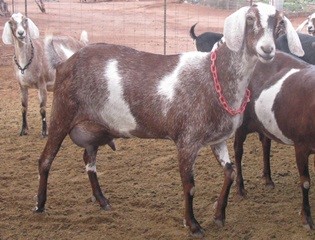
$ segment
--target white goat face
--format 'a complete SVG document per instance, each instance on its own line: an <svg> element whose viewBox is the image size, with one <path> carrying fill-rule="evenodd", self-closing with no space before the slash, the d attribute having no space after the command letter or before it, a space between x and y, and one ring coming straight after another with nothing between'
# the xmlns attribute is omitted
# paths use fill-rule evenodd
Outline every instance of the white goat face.
<svg viewBox="0 0 315 240"><path fill-rule="evenodd" d="M307 30L310 35L315 35L315 25L314 27L315 23L315 13L314 13L308 17Z"/></svg>
<svg viewBox="0 0 315 240"><path fill-rule="evenodd" d="M27 32L27 18L26 18L20 13L15 13L17 14L13 14L9 22L12 32L16 38L22 41L25 39Z"/></svg>
<svg viewBox="0 0 315 240"><path fill-rule="evenodd" d="M16 13L11 16L10 20L6 22L3 30L2 39L5 44L13 44L15 40L16 41L19 41L25 43L27 36L32 39L35 39L39 37L39 31L37 27L33 22L31 19L27 18L20 13Z"/></svg>
<svg viewBox="0 0 315 240"><path fill-rule="evenodd" d="M297 56L303 55L304 53L298 36L289 20L284 16L282 12L277 11L274 6L262 3L256 3L249 7L244 7L226 18L224 28L224 35L228 47L233 51L246 50L251 55L256 55L261 62L269 62L273 60L276 51L275 44L275 40L279 33L279 32L283 31L287 33L290 50L293 49Z"/></svg>
<svg viewBox="0 0 315 240"><path fill-rule="evenodd" d="M255 34L260 32L261 36L255 45L255 49L258 57L260 61L265 62L272 61L275 55L275 34L276 36L275 30L278 23L278 13L274 7L270 5L266 4L257 4L257 12L253 11L253 12L249 11L246 16L246 23L248 27L248 31L253 31Z"/></svg>

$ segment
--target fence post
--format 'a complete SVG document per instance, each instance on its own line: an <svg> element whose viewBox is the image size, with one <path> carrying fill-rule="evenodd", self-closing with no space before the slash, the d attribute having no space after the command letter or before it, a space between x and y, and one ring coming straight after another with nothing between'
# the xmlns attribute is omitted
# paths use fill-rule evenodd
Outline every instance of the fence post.
<svg viewBox="0 0 315 240"><path fill-rule="evenodd" d="M27 0L23 0L25 1L25 15L27 18Z"/></svg>
<svg viewBox="0 0 315 240"><path fill-rule="evenodd" d="M164 55L166 55L166 19L167 21L166 16L166 0L164 0Z"/></svg>
<svg viewBox="0 0 315 240"><path fill-rule="evenodd" d="M280 11L284 10L283 9L283 4L284 0L269 0L269 4L275 6L276 9Z"/></svg>

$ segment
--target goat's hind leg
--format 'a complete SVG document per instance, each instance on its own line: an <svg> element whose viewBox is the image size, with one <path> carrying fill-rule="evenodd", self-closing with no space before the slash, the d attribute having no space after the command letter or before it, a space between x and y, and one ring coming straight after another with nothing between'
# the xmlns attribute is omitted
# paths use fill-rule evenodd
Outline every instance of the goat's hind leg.
<svg viewBox="0 0 315 240"><path fill-rule="evenodd" d="M314 229L314 225L313 220L311 214L311 209L309 201L310 179L308 163L308 160L310 153L309 149L306 147L295 145L295 147L296 161L300 177L300 185L302 192L302 207L301 214L303 225L308 229Z"/></svg>
<svg viewBox="0 0 315 240"><path fill-rule="evenodd" d="M237 192L238 196L243 197L246 195L246 191L244 185L244 181L242 171L242 158L244 150L243 146L246 139L246 131L241 128L238 128L235 134L234 143L234 151L235 155L236 173L237 171L236 178L236 184Z"/></svg>
<svg viewBox="0 0 315 240"><path fill-rule="evenodd" d="M41 133L43 137L46 137L48 135L47 124L46 117L46 113L47 95L47 91L45 87L44 89L40 89L39 92L40 110L41 117L42 123L42 129Z"/></svg>
<svg viewBox="0 0 315 240"><path fill-rule="evenodd" d="M275 186L274 182L272 180L271 175L270 158L271 140L262 134L259 134L259 138L262 144L263 152L263 174L262 176L265 182L266 187L273 189Z"/></svg>
<svg viewBox="0 0 315 240"><path fill-rule="evenodd" d="M37 198L37 205L35 209L36 212L43 212L45 209L45 205L47 197L47 189L48 177L49 173L52 163L58 152L63 141L67 134L66 130L62 132L60 131L55 131L55 133L53 133L48 137L44 150L41 155L38 162L39 163L38 167L39 173L39 184Z"/></svg>
<svg viewBox="0 0 315 240"><path fill-rule="evenodd" d="M96 158L98 147L94 147L92 146L86 149L85 149L83 158L86 166L86 170L89 178L93 193L93 195L99 203L102 209L106 210L110 210L112 208L111 207L108 200L107 200L103 194L99 184L96 169Z"/></svg>

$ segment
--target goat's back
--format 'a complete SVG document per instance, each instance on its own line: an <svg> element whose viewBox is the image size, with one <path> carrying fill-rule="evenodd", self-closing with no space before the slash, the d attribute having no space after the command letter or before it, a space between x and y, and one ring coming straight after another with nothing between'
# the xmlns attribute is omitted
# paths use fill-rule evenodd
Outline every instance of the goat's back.
<svg viewBox="0 0 315 240"><path fill-rule="evenodd" d="M298 35L302 45L302 47L305 53L305 55L299 58L301 59L308 63L313 64L315 64L315 37L307 34L298 33ZM293 55L294 56L291 52L288 46L288 42L287 35L285 34L283 35L281 35L276 41L276 48L280 50Z"/></svg>

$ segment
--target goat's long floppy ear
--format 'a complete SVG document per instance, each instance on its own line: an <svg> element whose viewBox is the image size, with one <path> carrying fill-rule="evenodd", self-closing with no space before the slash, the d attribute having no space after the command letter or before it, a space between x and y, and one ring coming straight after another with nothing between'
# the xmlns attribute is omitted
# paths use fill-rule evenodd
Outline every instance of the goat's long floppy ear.
<svg viewBox="0 0 315 240"><path fill-rule="evenodd" d="M284 18L285 26L287 37L288 42L288 46L290 50L290 52L297 56L301 57L305 54L303 49L298 35L290 21L285 16Z"/></svg>
<svg viewBox="0 0 315 240"><path fill-rule="evenodd" d="M4 26L4 27L2 35L2 40L4 44L13 44L12 32L10 27L9 22L6 22Z"/></svg>
<svg viewBox="0 0 315 240"><path fill-rule="evenodd" d="M28 18L27 20L28 24L30 37L33 39L35 39L39 37L39 30L35 24L32 20Z"/></svg>
<svg viewBox="0 0 315 240"><path fill-rule="evenodd" d="M308 22L308 19L307 19L302 23L300 24L296 30L297 32L301 32L302 30Z"/></svg>
<svg viewBox="0 0 315 240"><path fill-rule="evenodd" d="M228 48L233 51L238 52L241 48L242 47L245 33L245 16L249 8L250 7L243 7L238 10L226 18L224 24L224 37Z"/></svg>

